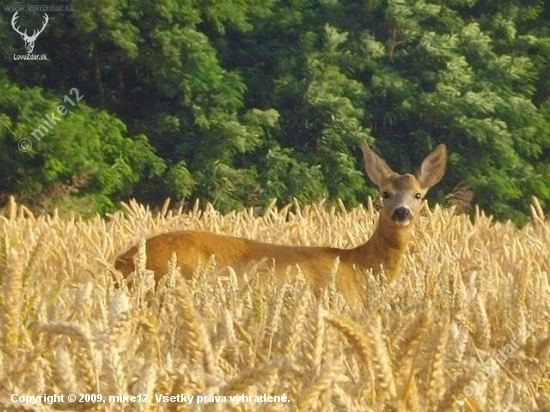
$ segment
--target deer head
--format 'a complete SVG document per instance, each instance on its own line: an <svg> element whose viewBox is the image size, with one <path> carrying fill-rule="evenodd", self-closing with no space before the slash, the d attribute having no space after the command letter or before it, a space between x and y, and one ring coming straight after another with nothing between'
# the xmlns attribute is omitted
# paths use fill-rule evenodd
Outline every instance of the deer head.
<svg viewBox="0 0 550 412"><path fill-rule="evenodd" d="M388 226L406 227L410 225L417 215L422 205L422 200L430 188L440 181L445 171L447 156L445 144L440 144L433 152L426 157L415 174L399 174L395 172L375 153L365 144L362 146L366 170L369 177L379 188L382 196L382 203L381 220Z"/></svg>
<svg viewBox="0 0 550 412"><path fill-rule="evenodd" d="M19 34L20 34L25 43L25 47L28 54L32 53L34 48L35 42L40 33L44 30L49 20L48 14L44 13L44 22L42 28L39 30L34 30L32 36L28 36L26 32L21 32L18 27L15 26L16 20L19 16L18 15L18 11L16 11L11 21L13 29Z"/></svg>

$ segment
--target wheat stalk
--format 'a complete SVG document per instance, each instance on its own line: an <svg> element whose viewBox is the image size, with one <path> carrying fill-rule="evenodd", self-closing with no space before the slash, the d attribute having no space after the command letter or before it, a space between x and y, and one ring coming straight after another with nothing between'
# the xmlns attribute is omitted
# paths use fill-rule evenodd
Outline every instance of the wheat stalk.
<svg viewBox="0 0 550 412"><path fill-rule="evenodd" d="M262 216L250 209L225 215L197 204L190 210L169 210L167 203L159 215L133 201L104 221L101 217L85 220L58 214L35 215L12 199L0 217L0 410L53 410L64 405L11 403L11 394L34 395L75 391L106 396L140 392L175 395L286 395L291 402L255 404L210 403L110 404L108 410L236 410L249 411L322 410L326 411L435 410L542 410L550 400L550 380L548 376L550 310L547 251L550 246L550 224L539 202L533 199L532 222L520 229L495 221L477 208L474 220L438 206L423 211L399 280L383 287L373 276L365 276L366 307L351 311L333 285L314 297L295 267L290 269L287 282L274 283L271 266L262 261L245 273L230 269L227 276L213 260L196 267L194 278L186 282L180 275L175 257L168 264L167 274L155 285L152 273L146 269L144 249L137 256L138 273L130 283L113 277L115 256L136 239L170 230L210 230L277 243L354 247L368 238L378 217L371 204L353 209L324 203L277 208L274 203ZM485 380L482 363L513 342L519 346L492 376ZM528 321L537 328L528 339L518 335ZM63 407L102 410L105 406L85 403ZM327 269L336 281L338 261Z"/></svg>
<svg viewBox="0 0 550 412"><path fill-rule="evenodd" d="M211 344L204 324L195 309L194 303L188 286L184 280L178 284L177 293L178 306L185 336L182 343L187 349L192 361L203 365L205 371L210 374L217 374L217 369L215 365L215 360Z"/></svg>

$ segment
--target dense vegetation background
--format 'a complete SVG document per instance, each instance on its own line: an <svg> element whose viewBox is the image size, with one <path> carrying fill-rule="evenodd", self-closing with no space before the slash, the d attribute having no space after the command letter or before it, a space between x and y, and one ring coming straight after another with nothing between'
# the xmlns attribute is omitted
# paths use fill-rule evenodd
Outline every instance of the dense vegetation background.
<svg viewBox="0 0 550 412"><path fill-rule="evenodd" d="M324 197L343 199L350 206L363 200L370 190L363 173L357 143L366 138L397 171L410 171L437 143L446 142L451 154L447 175L431 194L438 201L450 193L468 202L468 191L473 191L473 201L498 218L524 222L533 195L550 204L550 3L543 0L392 0L294 0L134 1L74 1L74 12L49 12L49 23L37 39L33 54L47 54L47 61L14 60L14 54L26 54L23 41L10 24L14 13L4 8L0 14L0 200L13 193L40 211L56 205L86 214L111 210L122 200L132 197L157 205L165 198L210 200L220 209L265 205L274 197L285 203L294 198L307 202ZM38 141L32 134L61 103L69 111ZM21 12L16 24L30 33L43 23L43 12ZM22 139L33 146L26 152L19 150Z"/></svg>

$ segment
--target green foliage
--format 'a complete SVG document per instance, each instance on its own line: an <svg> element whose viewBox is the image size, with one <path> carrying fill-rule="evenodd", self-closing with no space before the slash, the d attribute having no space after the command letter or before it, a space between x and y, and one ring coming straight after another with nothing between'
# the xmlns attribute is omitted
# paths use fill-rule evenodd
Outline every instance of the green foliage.
<svg viewBox="0 0 550 412"><path fill-rule="evenodd" d="M283 149L278 146L269 150L264 156L265 162L265 166L261 171L259 178L262 183L261 188L260 197L267 206L268 199L277 199L284 204L289 204L293 199L297 199L301 202L310 203L315 200L318 200L327 196L326 190L323 184L323 175L319 166L311 166L304 162L298 161L293 154L291 149Z"/></svg>
<svg viewBox="0 0 550 412"><path fill-rule="evenodd" d="M0 117L1 171L0 196L15 192L27 197L38 193L38 206L47 207L46 199L88 211L109 211L119 200L134 197L159 205L165 197L209 200L222 210L269 203L273 197L285 204L295 198L305 202L326 197L332 202L341 197L350 206L375 193L363 172L357 143L368 140L397 171L412 171L435 144L446 142L451 154L447 176L429 195L440 201L457 186L466 185L474 191L474 202L501 219L512 219L519 224L527 218L531 196L550 203L550 33L550 6L541 0L499 2L495 0L335 1L292 0L259 2L246 0L216 2L140 1L139 6L108 0L77 3L75 13L50 13L50 22L37 41L37 53L48 53L48 61L14 61L12 55L23 52L21 40L10 26L11 14L0 15L1 71ZM25 154L17 149L17 141L28 137L73 87L86 96L42 140L33 142L33 149ZM23 13L25 18L40 19L39 14Z"/></svg>
<svg viewBox="0 0 550 412"><path fill-rule="evenodd" d="M24 88L11 83L0 71L0 88L5 91L0 96L1 125L0 132L0 174L8 178L2 181L0 193L18 193L31 204L40 207L66 203L77 206L82 198L82 206L86 205L84 213L111 210L115 207L113 200L131 188L141 178L159 175L165 168L164 163L158 158L144 136L126 137L126 127L121 121L105 112L89 108L83 101L77 102L74 95L64 95L73 100L74 106L66 102L65 97L43 92L40 88ZM32 149L26 153L16 149L21 142L32 145ZM59 105L65 108L58 112Z"/></svg>

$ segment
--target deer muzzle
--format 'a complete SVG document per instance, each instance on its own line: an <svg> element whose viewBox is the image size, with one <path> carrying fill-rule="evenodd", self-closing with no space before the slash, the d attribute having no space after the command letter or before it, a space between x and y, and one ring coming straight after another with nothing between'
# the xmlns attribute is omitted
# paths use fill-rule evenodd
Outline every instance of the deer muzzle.
<svg viewBox="0 0 550 412"><path fill-rule="evenodd" d="M409 208L405 207L397 207L393 212L391 218L394 222L396 224L400 226L406 226L410 224L412 219L412 213Z"/></svg>

